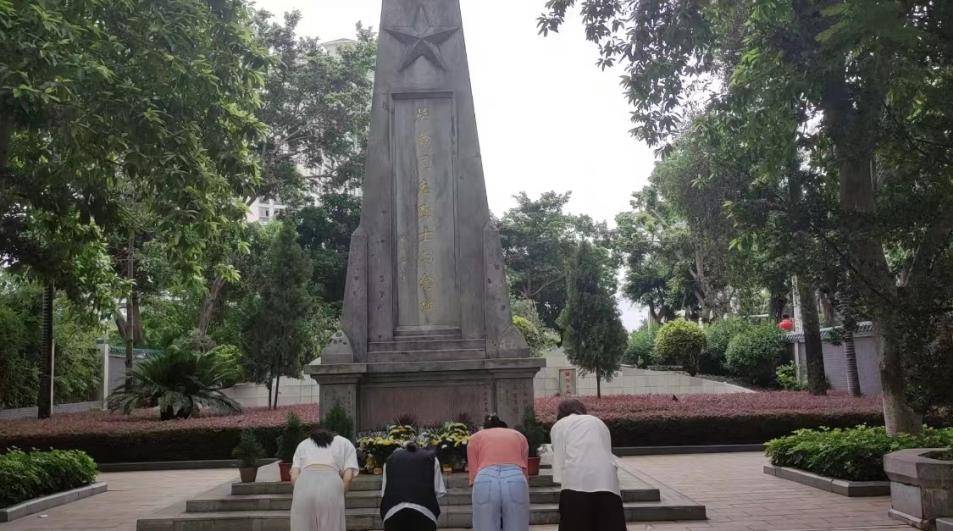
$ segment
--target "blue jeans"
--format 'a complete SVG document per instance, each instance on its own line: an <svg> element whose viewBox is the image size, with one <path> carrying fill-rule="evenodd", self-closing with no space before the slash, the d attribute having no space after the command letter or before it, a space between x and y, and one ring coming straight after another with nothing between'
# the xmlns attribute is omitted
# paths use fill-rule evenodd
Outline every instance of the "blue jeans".
<svg viewBox="0 0 953 531"><path fill-rule="evenodd" d="M473 527L475 531L529 531L529 490L527 481L520 467L512 465L494 465L483 468L478 474L474 483L472 495Z"/></svg>

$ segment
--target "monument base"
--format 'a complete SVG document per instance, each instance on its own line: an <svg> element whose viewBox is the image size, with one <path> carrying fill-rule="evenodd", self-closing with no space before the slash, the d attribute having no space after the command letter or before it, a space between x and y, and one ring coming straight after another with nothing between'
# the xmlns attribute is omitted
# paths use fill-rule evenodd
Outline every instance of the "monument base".
<svg viewBox="0 0 953 531"><path fill-rule="evenodd" d="M412 414L421 425L435 425L465 416L478 424L487 413L495 413L512 426L519 425L526 410L534 405L533 377L546 361L541 358L496 358L450 361L432 361L389 363L311 364L304 370L320 384L320 404L322 416L339 404L355 422L356 432L386 427L402 414Z"/></svg>

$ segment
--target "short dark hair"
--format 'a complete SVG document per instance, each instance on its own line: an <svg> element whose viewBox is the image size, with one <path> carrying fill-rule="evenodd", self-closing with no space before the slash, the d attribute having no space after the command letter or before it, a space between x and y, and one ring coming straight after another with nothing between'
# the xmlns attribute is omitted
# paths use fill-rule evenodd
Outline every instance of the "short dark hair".
<svg viewBox="0 0 953 531"><path fill-rule="evenodd" d="M509 426L496 414L491 414L486 416L483 425L483 429L500 428L506 428Z"/></svg>
<svg viewBox="0 0 953 531"><path fill-rule="evenodd" d="M311 439L318 447L323 448L328 447L333 441L336 433L321 427L315 427L310 434Z"/></svg>
<svg viewBox="0 0 953 531"><path fill-rule="evenodd" d="M782 318L785 319L789 319L790 317L790 315L786 313L784 313L783 315L782 313Z"/></svg>
<svg viewBox="0 0 953 531"><path fill-rule="evenodd" d="M570 415L575 414L583 415L587 414L587 408L582 402L576 399L564 399L559 403L557 413L557 420L559 420Z"/></svg>

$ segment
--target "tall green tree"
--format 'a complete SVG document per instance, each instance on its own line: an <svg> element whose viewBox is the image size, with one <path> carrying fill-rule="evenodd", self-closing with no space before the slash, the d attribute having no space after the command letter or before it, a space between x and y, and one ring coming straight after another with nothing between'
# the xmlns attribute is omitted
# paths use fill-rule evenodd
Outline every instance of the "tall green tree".
<svg viewBox="0 0 953 531"><path fill-rule="evenodd" d="M559 320L563 333L563 344L570 362L581 369L583 374L590 373L597 377L597 396L601 398L601 384L603 380L610 381L619 370L628 344L628 335L621 321L614 294L614 286L608 289L605 282L605 263L587 240L583 241L574 256L567 284L567 302Z"/></svg>
<svg viewBox="0 0 953 531"><path fill-rule="evenodd" d="M107 243L117 236L133 241L143 213L166 243L168 256L186 279L197 279L209 264L201 259L203 249L229 224L243 217L236 192L250 187L258 175L252 144L263 129L254 115L265 56L250 30L250 14L241 0L211 2L180 0L165 2L130 0L63 3L13 0L0 3L0 66L0 255L6 264L44 283L49 302L54 289L64 289L75 298L92 296L100 307L109 308L119 280L103 263L108 260ZM124 279L131 309L136 296L134 275ZM43 345L52 345L51 328L45 325Z"/></svg>
<svg viewBox="0 0 953 531"><path fill-rule="evenodd" d="M514 297L536 301L539 316L548 327L556 327L558 318L566 303L566 284L569 262L582 238L589 237L603 249L608 249L611 236L605 225L596 223L587 216L577 216L564 211L571 198L571 193L545 192L537 199L530 198L524 191L515 196L517 205L505 213L499 224L503 250L511 289ZM608 250L605 255L609 258Z"/></svg>
<svg viewBox="0 0 953 531"><path fill-rule="evenodd" d="M304 362L317 356L315 338L312 327L316 305L309 288L312 275L312 262L298 242L295 227L289 220L274 221L274 236L255 280L252 296L246 303L245 316L242 333L246 355L246 375L255 382L265 384L269 389L269 405L277 408L281 376L300 378Z"/></svg>
<svg viewBox="0 0 953 531"><path fill-rule="evenodd" d="M349 241L360 214L360 194L369 127L377 44L374 32L357 25L355 40L330 49L318 39L298 35L301 13L292 11L279 20L266 11L257 11L254 22L255 33L268 50L271 58L266 74L258 118L268 126L268 131L256 149L262 159L261 181L241 199L249 206L257 199L276 199L299 212L301 242L309 251L313 260L316 293L329 302L341 302ZM237 278L220 275L208 275L206 293L198 312L195 329L205 335L225 304L223 293ZM241 235L221 240L215 250L216 255L233 264L241 263L246 252Z"/></svg>
<svg viewBox="0 0 953 531"><path fill-rule="evenodd" d="M725 105L725 111L739 120L735 133L738 147L761 146L753 180L782 181L791 165L791 142L795 141L800 166L811 166L832 181L837 203L830 216L836 220L837 238L823 238L828 253L844 258L856 281L857 303L871 317L882 340L881 380L883 384L885 418L890 433L920 431L923 406L910 380L919 364L930 364L929 346L953 299L948 282L953 212L939 205L950 200L953 187L949 165L953 59L949 47L953 6L949 2L878 0L761 0L754 2L659 2L640 0L550 0L539 27L544 32L558 29L571 5L580 4L589 39L599 43L602 65L621 63L627 72L622 81L633 107L634 133L652 145L665 145L682 133L691 114L685 104Z"/></svg>

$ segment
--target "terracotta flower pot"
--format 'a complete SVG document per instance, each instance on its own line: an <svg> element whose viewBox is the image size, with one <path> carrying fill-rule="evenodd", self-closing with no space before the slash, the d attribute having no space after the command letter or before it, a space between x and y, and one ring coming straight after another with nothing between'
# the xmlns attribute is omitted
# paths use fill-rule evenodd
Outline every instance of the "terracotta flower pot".
<svg viewBox="0 0 953 531"><path fill-rule="evenodd" d="M257 477L258 467L240 467L239 469L241 481L243 483L254 483Z"/></svg>
<svg viewBox="0 0 953 531"><path fill-rule="evenodd" d="M287 462L279 462L280 480L283 482L290 482L291 478L290 471L293 463Z"/></svg>
<svg viewBox="0 0 953 531"><path fill-rule="evenodd" d="M528 464L527 468L529 476L538 476L540 471L540 457L528 457Z"/></svg>

